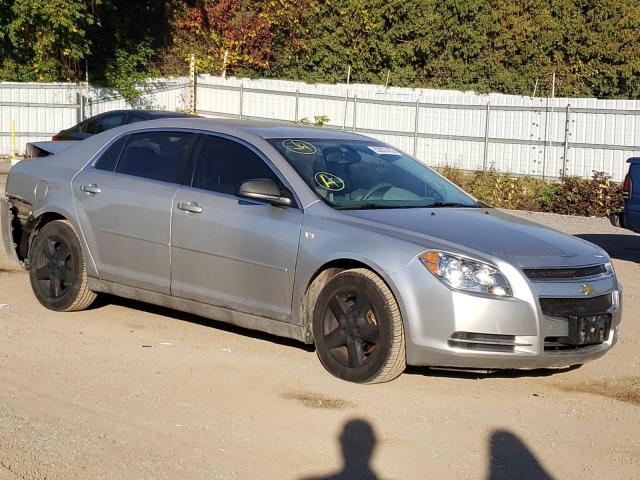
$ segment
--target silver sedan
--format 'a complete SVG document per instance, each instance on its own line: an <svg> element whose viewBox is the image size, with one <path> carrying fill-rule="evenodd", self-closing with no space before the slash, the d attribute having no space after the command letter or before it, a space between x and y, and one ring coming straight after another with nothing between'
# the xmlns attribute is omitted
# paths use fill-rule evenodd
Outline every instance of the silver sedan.
<svg viewBox="0 0 640 480"><path fill-rule="evenodd" d="M1 211L4 245L8 254L28 270L35 297L46 307L63 312L88 308L100 292L136 299L314 344L320 361L331 374L348 381L370 383L389 381L401 374L407 364L487 369L559 367L580 364L602 356L615 344L621 315L622 290L606 252L593 244L511 216L480 203L440 175L396 149L368 137L326 129L268 123L189 119L171 119L136 123L101 133L53 156L20 162L10 172Z"/></svg>

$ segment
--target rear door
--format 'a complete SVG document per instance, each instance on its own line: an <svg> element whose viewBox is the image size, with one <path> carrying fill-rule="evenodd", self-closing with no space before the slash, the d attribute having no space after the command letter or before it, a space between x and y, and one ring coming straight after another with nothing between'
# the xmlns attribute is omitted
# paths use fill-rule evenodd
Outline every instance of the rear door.
<svg viewBox="0 0 640 480"><path fill-rule="evenodd" d="M279 208L263 202L237 197L236 193L239 186L245 179L270 178L286 190L283 182L259 152L251 147L233 139L216 136L206 136L196 160L192 186L179 188L174 200L172 223L172 276L171 291L173 295L281 320L289 320L293 284L302 216L299 208Z"/></svg>
<svg viewBox="0 0 640 480"><path fill-rule="evenodd" d="M72 184L74 198L81 227L95 261L101 279L168 294L170 290L170 222L172 202L179 183L185 181L188 159L197 138L197 134L174 131L153 131L137 133L122 137L111 144L93 165L89 165L74 178Z"/></svg>

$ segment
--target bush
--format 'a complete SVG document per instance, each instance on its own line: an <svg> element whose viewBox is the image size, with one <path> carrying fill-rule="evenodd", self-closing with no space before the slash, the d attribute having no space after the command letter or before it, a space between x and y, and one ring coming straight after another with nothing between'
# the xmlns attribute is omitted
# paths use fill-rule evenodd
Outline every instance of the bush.
<svg viewBox="0 0 640 480"><path fill-rule="evenodd" d="M565 177L559 183L526 176L516 177L491 170L467 173L448 166L441 169L443 175L481 201L497 208L525 210L557 213L573 215L606 217L613 211L619 210L622 206L622 194L620 184L613 182L608 174L601 172L594 172L592 178L588 180L577 177Z"/></svg>
<svg viewBox="0 0 640 480"><path fill-rule="evenodd" d="M556 202L554 204L554 212L568 214L588 216L607 216L612 212L623 207L622 193L620 184L613 182L608 174L601 172L594 172L591 180L585 180L578 177L565 177Z"/></svg>

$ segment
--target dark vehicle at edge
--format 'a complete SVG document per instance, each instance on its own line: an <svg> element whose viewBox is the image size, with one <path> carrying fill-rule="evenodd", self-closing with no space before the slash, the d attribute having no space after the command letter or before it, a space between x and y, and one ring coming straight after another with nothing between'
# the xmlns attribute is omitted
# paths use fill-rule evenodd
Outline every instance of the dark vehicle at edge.
<svg viewBox="0 0 640 480"><path fill-rule="evenodd" d="M116 127L143 121L167 118L176 118L195 117L195 115L182 112L174 112L158 110L113 110L89 118L68 129L62 130L51 138L54 141L77 140L82 140L93 135L109 130Z"/></svg>
<svg viewBox="0 0 640 480"><path fill-rule="evenodd" d="M624 206L622 211L612 213L610 217L611 223L615 226L625 228L640 233L640 157L633 157L626 160L629 165L629 169L624 179L622 191L624 202Z"/></svg>

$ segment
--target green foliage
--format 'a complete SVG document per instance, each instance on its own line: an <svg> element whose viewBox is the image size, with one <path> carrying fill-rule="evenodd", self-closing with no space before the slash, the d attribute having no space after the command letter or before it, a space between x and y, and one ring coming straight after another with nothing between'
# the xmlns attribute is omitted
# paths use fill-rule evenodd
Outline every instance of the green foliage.
<svg viewBox="0 0 640 480"><path fill-rule="evenodd" d="M149 63L154 54L154 50L148 45L143 43L137 46L132 52L128 52L123 49L116 50L114 62L108 66L105 74L107 85L117 90L125 99L131 105L136 108L151 108L154 106L147 100L143 96L150 91L148 80L153 77L157 77L160 73L149 68Z"/></svg>
<svg viewBox="0 0 640 480"><path fill-rule="evenodd" d="M136 59L123 59L123 53L139 57L139 44L153 49L162 73L185 75L190 53L196 53L200 71L218 74L226 67L229 75L260 76L324 82L345 81L348 65L352 65L352 82L384 83L389 71L391 85L464 89L531 95L537 82L537 95L550 95L552 72L556 73L556 95L640 98L640 2L633 0L405 0L0 0L0 80L82 80L88 63L91 82L105 80L107 69L123 70L122 64ZM145 65L152 70L151 58L147 55Z"/></svg>
<svg viewBox="0 0 640 480"><path fill-rule="evenodd" d="M313 124L315 126L321 127L329 123L330 122L330 118L329 117L325 115L320 115L322 116L314 116L314 121L312 122L306 117L301 118L297 123L299 123L305 125L309 125Z"/></svg>
<svg viewBox="0 0 640 480"><path fill-rule="evenodd" d="M592 179L588 181L583 180L577 177L566 177L563 181L562 188L559 192L558 199L554 206L555 213L568 213L577 211L586 216L607 216L613 211L619 210L623 204L620 185L611 181L610 175L600 172L594 172Z"/></svg>
<svg viewBox="0 0 640 480"><path fill-rule="evenodd" d="M548 212L572 215L606 217L613 211L619 210L622 206L622 197L621 186L611 180L610 176L601 172L594 172L592 178L587 180L576 177L565 177L558 183L530 177L514 177L491 170L485 171L477 171L467 174L455 168L447 167L440 170L443 175L464 189L479 200L497 208Z"/></svg>
<svg viewBox="0 0 640 480"><path fill-rule="evenodd" d="M0 48L3 52L0 69L0 78L14 80L52 81L73 79L79 68L79 61L89 53L91 42L88 35L88 30L94 23L94 17L90 14L88 2L82 0L0 0L0 12L3 16L3 20L0 24Z"/></svg>
<svg viewBox="0 0 640 480"><path fill-rule="evenodd" d="M387 71L391 71L391 83L395 85L465 89L531 95L538 79L538 95L550 95L552 73L556 72L556 95L561 96L583 96L640 98L640 43L637 39L640 28L640 3L635 0L618 0L611 2L600 0L530 0L519 2L508 0L333 0L316 2L316 8L307 10L300 21L301 48L295 56L266 72L270 75L313 81L345 81L348 64L352 66L352 80L362 82L384 83Z"/></svg>

